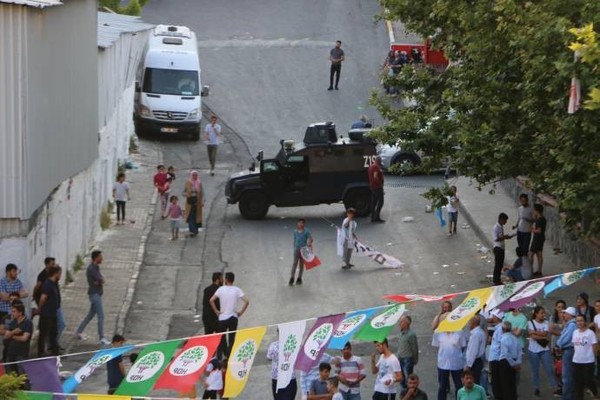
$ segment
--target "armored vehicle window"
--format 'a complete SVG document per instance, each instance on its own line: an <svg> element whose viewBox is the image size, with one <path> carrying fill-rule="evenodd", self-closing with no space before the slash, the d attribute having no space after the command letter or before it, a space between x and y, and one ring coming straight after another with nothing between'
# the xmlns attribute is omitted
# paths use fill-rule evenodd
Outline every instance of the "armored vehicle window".
<svg viewBox="0 0 600 400"><path fill-rule="evenodd" d="M305 161L303 156L289 156L287 160L288 163L297 163Z"/></svg>

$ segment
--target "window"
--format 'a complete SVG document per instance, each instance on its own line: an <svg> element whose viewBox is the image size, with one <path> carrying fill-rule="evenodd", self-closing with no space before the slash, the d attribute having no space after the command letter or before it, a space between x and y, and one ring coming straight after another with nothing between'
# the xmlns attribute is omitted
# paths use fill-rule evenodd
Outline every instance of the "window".
<svg viewBox="0 0 600 400"><path fill-rule="evenodd" d="M195 96L199 96L198 71L177 70L150 68L146 68L144 76L143 91L149 93L172 95Z"/></svg>

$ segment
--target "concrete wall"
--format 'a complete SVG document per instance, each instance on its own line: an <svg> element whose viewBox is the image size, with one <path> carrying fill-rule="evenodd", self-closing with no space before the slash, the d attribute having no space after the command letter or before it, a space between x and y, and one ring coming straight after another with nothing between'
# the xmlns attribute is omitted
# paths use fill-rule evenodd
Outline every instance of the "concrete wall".
<svg viewBox="0 0 600 400"><path fill-rule="evenodd" d="M579 239L574 241L571 236L563 227L558 208L538 197L531 191L520 184L518 180L512 179L503 181L498 185L515 199L515 203L518 204L518 198L521 193L528 193L530 197L530 201L540 203L544 205L544 214L547 220L546 238L550 241L553 247L558 248L570 258L573 263L583 267L600 265L600 248L587 240ZM546 246L545 251L552 251L551 246Z"/></svg>

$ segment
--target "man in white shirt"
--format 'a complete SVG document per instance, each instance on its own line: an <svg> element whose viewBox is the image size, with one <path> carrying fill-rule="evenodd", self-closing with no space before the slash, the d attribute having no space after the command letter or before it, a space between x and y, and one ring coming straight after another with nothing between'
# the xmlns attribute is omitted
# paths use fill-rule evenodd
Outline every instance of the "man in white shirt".
<svg viewBox="0 0 600 400"><path fill-rule="evenodd" d="M481 320L479 316L474 316L470 321L470 333L466 353L466 364L464 369L472 372L475 383L479 385L481 381L481 372L483 368L485 351L487 342L487 338L486 334L481 327Z"/></svg>
<svg viewBox="0 0 600 400"><path fill-rule="evenodd" d="M353 208L348 208L346 211L346 217L343 221L341 229L344 241L343 242L343 260L344 264L341 269L348 269L355 266L349 262L353 251L355 239L356 239L355 231L357 227L357 223L354 219L356 210Z"/></svg>
<svg viewBox="0 0 600 400"><path fill-rule="evenodd" d="M503 226L507 223L508 217L505 213L499 213L498 222L494 225L493 232L493 249L495 261L493 275L493 285L502 285L501 278L501 272L504 267L505 253L505 240L512 238L515 235L505 235Z"/></svg>
<svg viewBox="0 0 600 400"><path fill-rule="evenodd" d="M533 220L533 209L529 203L528 195L526 193L522 193L519 197L520 205L518 209L518 219L517 224L513 226L513 229L517 229L517 241L518 247L528 252L531 240L531 231Z"/></svg>
<svg viewBox="0 0 600 400"><path fill-rule="evenodd" d="M461 374L465 366L465 360L463 356L463 351L467 345L465 333L461 332L437 332L433 334L432 346L438 348L437 362L438 374L438 399L445 400L450 388L449 379L451 375L454 383L455 393L462 387Z"/></svg>
<svg viewBox="0 0 600 400"><path fill-rule="evenodd" d="M221 125L217 123L217 119L216 115L212 115L210 119L210 124L205 125L205 140L207 144L207 148L210 165L210 174L214 176L214 172L216 161L216 155L220 137L221 135Z"/></svg>
<svg viewBox="0 0 600 400"><path fill-rule="evenodd" d="M230 354L235 338L235 334L238 324L238 318L242 316L249 304L249 300L242 290L238 287L233 285L235 278L234 272L227 272L225 275L225 281L224 286L219 287L210 300L210 304L213 310L219 319L218 326L218 332L225 332L229 331L230 333L223 335L217 352L219 360L225 357L229 358ZM240 299L243 303L241 309L237 311L238 302ZM216 305L218 299L220 304L220 310Z"/></svg>
<svg viewBox="0 0 600 400"><path fill-rule="evenodd" d="M400 363L396 356L389 350L387 338L380 342L375 342L376 351L380 354L379 360L376 361L376 353L371 354L371 367L372 373L377 375L374 387L373 400L395 400L396 390L395 383L403 380L403 375L401 369Z"/></svg>

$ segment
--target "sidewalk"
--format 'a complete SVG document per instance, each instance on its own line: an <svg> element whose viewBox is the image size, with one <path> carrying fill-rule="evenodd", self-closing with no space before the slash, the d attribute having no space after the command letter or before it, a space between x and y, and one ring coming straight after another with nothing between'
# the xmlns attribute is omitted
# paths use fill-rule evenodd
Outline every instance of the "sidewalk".
<svg viewBox="0 0 600 400"><path fill-rule="evenodd" d="M459 228L466 222L479 238L482 245L488 248L490 252L481 272L482 277L493 273L492 235L493 227L497 221L498 215L503 212L510 216L504 231L511 232L510 228L516 223L518 206L517 199L513 199L500 185L494 190L493 185L487 185L478 191L476 183L472 183L468 178L460 177L448 180L448 185L456 185L461 205L459 211L459 219L458 224ZM554 251L555 245L547 240L544 246L544 262L543 269L545 277L588 267L573 264L567 255ZM554 301L560 298L565 299L568 305L574 305L577 294L583 291L593 294L597 289L595 273L570 287L556 291L549 295L548 300L552 300L552 309L548 301L547 308L552 310ZM507 242L506 249L506 262L512 262L516 257L514 253L516 246L516 239L512 239ZM596 298L592 295L590 299L591 304Z"/></svg>
<svg viewBox="0 0 600 400"><path fill-rule="evenodd" d="M73 272L73 282L61 288L62 306L66 321L66 328L60 341L67 353L95 350L101 347L97 332L97 317L87 326L84 333L90 338L86 341L79 341L75 336L75 331L88 312L90 305L87 294L86 268L90 261L89 254L94 249L102 250L104 259L101 269L106 281L104 288L103 303L105 317L104 326L104 336L110 340L114 334L123 332L125 319L134 294L136 281L145 250L147 236L150 230L157 197L152 184L149 180L162 157L160 147L150 142L140 141L137 153L131 155L131 160L137 169L126 170L126 180L130 186L131 200L127 202L126 215L126 224L119 226L114 225L116 217L113 210L111 226L100 234L94 245L84 257L84 266L77 272Z"/></svg>

